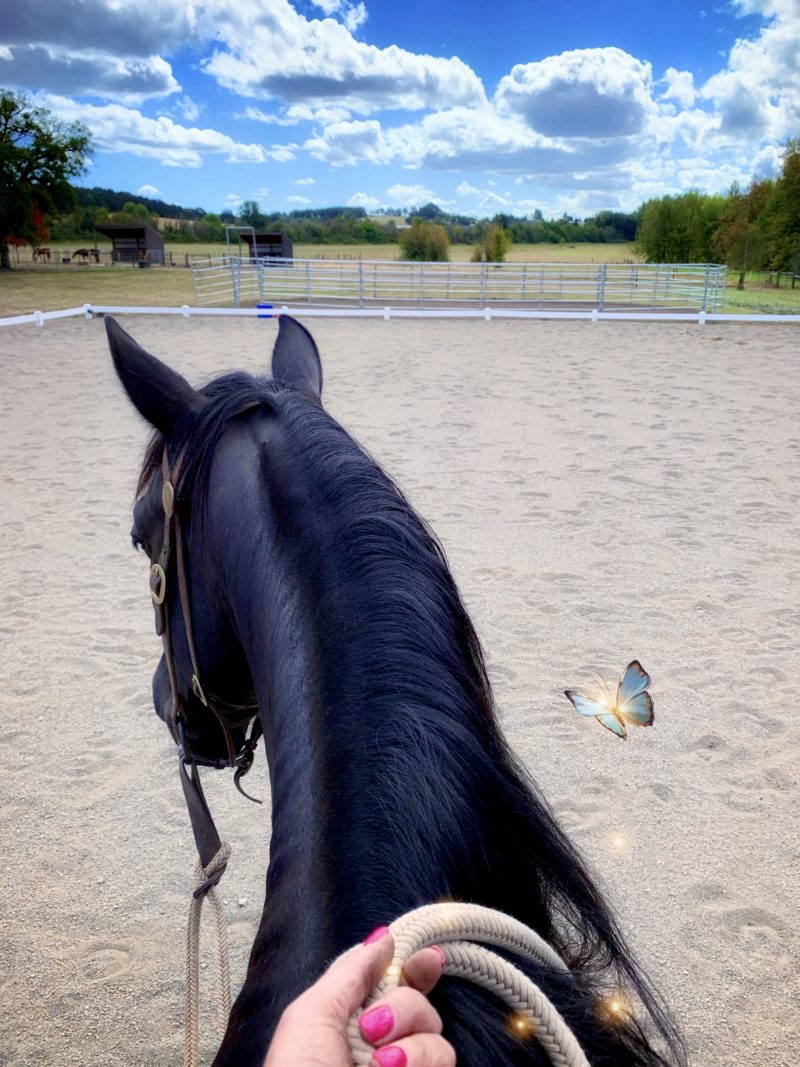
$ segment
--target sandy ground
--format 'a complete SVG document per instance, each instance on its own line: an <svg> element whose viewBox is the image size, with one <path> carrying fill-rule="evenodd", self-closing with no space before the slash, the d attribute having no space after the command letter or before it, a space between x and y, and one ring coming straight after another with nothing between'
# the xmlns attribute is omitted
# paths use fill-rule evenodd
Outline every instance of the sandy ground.
<svg viewBox="0 0 800 1067"><path fill-rule="evenodd" d="M698 1066L796 1067L800 1025L797 1014L800 892L797 801L798 504L800 333L794 326L322 321L313 324L324 357L327 406L384 464L439 533L484 643L506 731L600 877L643 961L674 1007ZM0 1063L10 1067L168 1065L180 1063L184 928L194 855L168 735L149 707L149 676L158 656L143 560L128 541L130 499L146 433L113 377L101 322L80 320L0 331L3 502L1 524L3 690L1 729ZM224 369L268 367L275 323L124 319L140 341L196 382ZM216 819L235 848L225 887L238 983L259 914L268 839L268 814L237 796L226 774L206 775ZM561 690L587 684L593 671L617 672L636 656L652 674L657 723L624 743L574 711ZM250 784L267 793L261 753ZM210 1008L203 1045L207 1058L215 1044Z"/></svg>

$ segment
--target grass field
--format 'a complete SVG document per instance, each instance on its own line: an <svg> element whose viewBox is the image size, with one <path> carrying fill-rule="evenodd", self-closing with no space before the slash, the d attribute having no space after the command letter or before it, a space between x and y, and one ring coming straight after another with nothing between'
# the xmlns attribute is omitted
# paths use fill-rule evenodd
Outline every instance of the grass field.
<svg viewBox="0 0 800 1067"><path fill-rule="evenodd" d="M76 262L68 264L38 265L0 273L0 317L81 305L85 303L139 306L177 306L195 303L191 271L182 266L158 267L142 270L127 265L87 264ZM507 259L512 262L564 262L587 263L636 261L636 257L630 244L590 244L564 245L537 244L533 245L514 245ZM769 312L800 313L800 289L780 288L750 283L743 292L735 288L735 276L730 276L733 283L726 292L725 311L748 313ZM395 259L399 251L396 245L296 245L296 258L355 259ZM185 257L219 256L224 253L224 246L201 246L194 244L172 244L167 246L177 261L185 261ZM450 258L455 262L468 262L472 251L469 245L453 245ZM69 252L78 245L50 245L54 255ZM27 248L22 255L29 256Z"/></svg>

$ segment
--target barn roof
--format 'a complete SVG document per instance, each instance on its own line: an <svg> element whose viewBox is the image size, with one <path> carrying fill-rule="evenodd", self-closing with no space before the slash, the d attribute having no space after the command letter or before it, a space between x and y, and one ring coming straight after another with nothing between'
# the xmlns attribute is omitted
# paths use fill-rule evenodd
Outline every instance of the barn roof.
<svg viewBox="0 0 800 1067"><path fill-rule="evenodd" d="M139 238L146 235L151 235L159 240L163 241L162 235L152 227L146 224L127 224L98 224L94 227L98 232L110 237L135 238Z"/></svg>

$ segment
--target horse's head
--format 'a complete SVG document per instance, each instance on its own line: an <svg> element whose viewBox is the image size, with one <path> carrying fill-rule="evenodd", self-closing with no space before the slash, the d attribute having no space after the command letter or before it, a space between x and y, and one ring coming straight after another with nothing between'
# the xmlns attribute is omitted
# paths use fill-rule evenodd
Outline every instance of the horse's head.
<svg viewBox="0 0 800 1067"><path fill-rule="evenodd" d="M150 592L155 605L156 629L164 640L164 650L153 678L153 706L191 760L218 765L229 763L244 750L246 724L256 713L253 683L238 632L237 621L221 584L213 547L225 533L219 526L235 522L251 469L242 450L262 443L272 430L269 418L253 418L268 411L272 382L253 380L249 395L229 410L219 403L231 382L242 382L242 376L226 376L197 391L179 374L143 349L111 318L105 319L115 369L132 403L155 430L142 468L131 533L134 546L143 548L150 559ZM273 380L319 400L322 384L321 363L312 338L297 321L283 316L272 358ZM203 466L214 474L216 522L206 523L208 482L198 485L198 473ZM216 537L206 535L213 524Z"/></svg>

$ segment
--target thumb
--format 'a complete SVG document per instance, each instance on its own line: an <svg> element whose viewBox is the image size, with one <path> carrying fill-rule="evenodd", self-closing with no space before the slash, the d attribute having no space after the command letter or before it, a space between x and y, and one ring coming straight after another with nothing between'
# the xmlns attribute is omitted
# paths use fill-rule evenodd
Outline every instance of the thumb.
<svg viewBox="0 0 800 1067"><path fill-rule="evenodd" d="M387 928L386 935L373 943L359 945L347 951L335 961L315 984L309 992L317 1004L317 1011L344 1025L355 1011L362 1005L384 974L392 960L394 948L393 938Z"/></svg>

